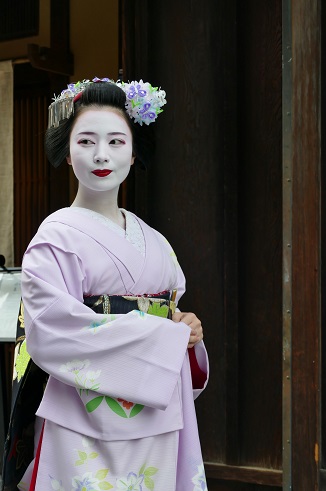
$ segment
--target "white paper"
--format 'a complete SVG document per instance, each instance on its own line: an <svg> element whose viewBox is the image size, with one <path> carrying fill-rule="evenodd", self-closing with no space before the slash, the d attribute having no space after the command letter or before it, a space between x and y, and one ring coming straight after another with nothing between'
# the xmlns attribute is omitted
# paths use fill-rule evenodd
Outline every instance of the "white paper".
<svg viewBox="0 0 326 491"><path fill-rule="evenodd" d="M21 272L16 271L11 273L0 273L0 342L14 342L16 338L17 319L19 313L21 294L21 288L20 284L21 278Z"/></svg>

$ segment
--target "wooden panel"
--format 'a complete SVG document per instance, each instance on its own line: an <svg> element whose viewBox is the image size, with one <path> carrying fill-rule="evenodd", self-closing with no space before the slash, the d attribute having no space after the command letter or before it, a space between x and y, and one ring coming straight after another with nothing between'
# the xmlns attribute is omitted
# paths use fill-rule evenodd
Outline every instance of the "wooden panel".
<svg viewBox="0 0 326 491"><path fill-rule="evenodd" d="M318 469L320 437L319 432L319 354L320 328L320 145L320 1L299 0L292 3L293 49L293 114L292 119L293 131L293 270L292 282L293 287L292 298L293 307L292 312L292 369L293 373L292 390L293 411L292 416L292 445L293 489L312 490L318 489Z"/></svg>
<svg viewBox="0 0 326 491"><path fill-rule="evenodd" d="M13 2L10 0L2 0L1 3L0 28L0 41L4 41L37 35L39 31L39 0L16 0Z"/></svg>
<svg viewBox="0 0 326 491"><path fill-rule="evenodd" d="M214 477L218 480L233 481L245 483L259 484L271 486L277 486L282 487L282 471L273 469L250 466L235 466L206 462L205 465L206 473L208 478Z"/></svg>
<svg viewBox="0 0 326 491"><path fill-rule="evenodd" d="M214 480L208 479L208 483L207 481L209 491L280 491L281 487L270 486L272 487L267 487L263 485L248 484L234 481L230 481Z"/></svg>
<svg viewBox="0 0 326 491"><path fill-rule="evenodd" d="M220 13L222 21L221 30L221 66L223 66L223 78L221 78L221 94L223 94L223 112L219 115L223 124L220 128L222 144L219 150L223 172L223 191L221 187L218 192L222 194L224 203L223 231L224 239L223 251L224 281L224 317L225 375L224 379L225 401L224 411L225 417L225 436L224 463L236 465L240 462L239 429L239 330L238 307L239 301L238 294L239 290L238 279L238 208L239 204L238 199L239 186L238 173L238 148L234 143L238 137L238 129L236 125L238 108L237 85L238 64L237 41L237 26L234 21L237 17L237 2L229 2ZM210 475L209 467L207 467L208 475Z"/></svg>
<svg viewBox="0 0 326 491"><path fill-rule="evenodd" d="M263 2L251 0L238 4L238 30L239 129L239 218L239 350L240 392L239 396L241 464L278 469L282 467L282 246L282 118L281 7L281 2Z"/></svg>
<svg viewBox="0 0 326 491"><path fill-rule="evenodd" d="M125 197L132 196L132 208L167 236L174 247L187 278L187 293L181 304L182 309L195 311L203 321L206 341L211 361L211 379L207 391L196 403L201 439L211 489L275 489L281 487L282 445L282 211L281 100L281 1L264 3L252 0L243 5L235 1L193 3L187 0L167 4L139 0L134 3L134 10L124 8L123 66L133 67L127 78L144 77L167 90L168 107L155 126L157 138L157 151L147 178L136 174L134 187L128 188Z"/></svg>
<svg viewBox="0 0 326 491"><path fill-rule="evenodd" d="M233 57L226 66L226 46L235 49L235 38L223 37L229 27L233 33L235 2L209 2L198 3L183 1L169 4L169 9L161 2L150 2L149 7L150 28L148 33L151 49L148 54L148 71L150 80L167 90L168 105L155 129L157 133L157 150L153 166L149 173L149 221L171 241L187 279L187 292L180 305L182 309L196 312L203 322L206 342L210 353L211 377L208 389L196 403L199 427L205 460L214 462L225 461L229 422L235 423L237 419L237 406L232 406L227 412L226 401L237 397L236 366L232 367L232 359L237 359L236 344L226 353L225 346L230 347L233 331L227 331L224 322L226 311L224 257L236 249L236 243L226 244L224 209L224 170L230 157L231 166L236 166L234 151L230 141L236 135L225 132L232 125L235 131L234 121L228 119L228 125L224 130L223 119L228 108L235 114L235 77L229 86L229 76L235 68ZM228 175L227 179L232 195L236 194L237 177ZM236 228L229 233L230 240L236 238ZM236 383L226 386L227 376ZM152 19L162 19L158 27ZM228 297L228 302L233 302L234 298ZM227 87L228 99L224 99ZM237 447L232 445L233 454ZM236 319L236 309L233 314ZM233 327L237 330L236 322Z"/></svg>
<svg viewBox="0 0 326 491"><path fill-rule="evenodd" d="M20 267L23 254L27 246L43 219L51 212L59 208L69 205L69 184L68 165L63 165L57 169L52 168L46 158L44 150L44 135L47 125L47 108L49 104L49 94L59 91L50 89L50 81L46 72L34 69L28 63L15 66L14 77L15 82L14 93L14 233L15 265ZM54 80L60 79L60 91L64 84L65 77L53 76ZM52 80L51 87L58 88Z"/></svg>
<svg viewBox="0 0 326 491"><path fill-rule="evenodd" d="M44 153L43 133L46 126L47 108L47 99L46 95L24 96L15 98L14 111L14 175L15 229L14 233L15 239L15 264L20 265L24 251L39 225L48 212L48 165Z"/></svg>

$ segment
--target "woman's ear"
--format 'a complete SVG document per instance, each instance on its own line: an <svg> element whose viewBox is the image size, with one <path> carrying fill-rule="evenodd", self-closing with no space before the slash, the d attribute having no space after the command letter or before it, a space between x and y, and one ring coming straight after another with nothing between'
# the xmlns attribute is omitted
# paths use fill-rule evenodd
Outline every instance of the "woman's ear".
<svg viewBox="0 0 326 491"><path fill-rule="evenodd" d="M66 160L69 165L71 165L71 159L69 155L67 158L66 156Z"/></svg>
<svg viewBox="0 0 326 491"><path fill-rule="evenodd" d="M132 155L131 161L131 165L133 165L136 157L135 155Z"/></svg>

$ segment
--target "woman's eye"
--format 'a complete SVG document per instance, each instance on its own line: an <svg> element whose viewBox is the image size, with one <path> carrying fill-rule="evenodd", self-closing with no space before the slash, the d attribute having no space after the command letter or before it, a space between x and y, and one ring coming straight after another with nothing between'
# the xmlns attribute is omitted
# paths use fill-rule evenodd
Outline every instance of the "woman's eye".
<svg viewBox="0 0 326 491"><path fill-rule="evenodd" d="M88 145L92 145L95 143L88 139L82 139L78 141L79 144Z"/></svg>
<svg viewBox="0 0 326 491"><path fill-rule="evenodd" d="M121 145L125 143L123 140L119 139L112 139L110 142L110 144L115 146L117 145Z"/></svg>

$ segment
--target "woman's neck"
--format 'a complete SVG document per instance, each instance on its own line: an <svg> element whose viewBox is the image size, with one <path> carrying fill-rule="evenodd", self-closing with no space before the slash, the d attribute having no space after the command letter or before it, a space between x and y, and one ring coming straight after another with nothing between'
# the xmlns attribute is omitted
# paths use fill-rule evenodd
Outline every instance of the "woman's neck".
<svg viewBox="0 0 326 491"><path fill-rule="evenodd" d="M125 218L123 214L120 210L118 206L117 199L117 192L114 193L106 191L100 192L97 191L93 192L88 189L86 190L80 187L79 188L77 194L74 201L71 205L73 207L79 207L86 208L93 211L98 213L108 218L120 226L125 229Z"/></svg>

